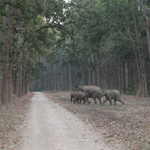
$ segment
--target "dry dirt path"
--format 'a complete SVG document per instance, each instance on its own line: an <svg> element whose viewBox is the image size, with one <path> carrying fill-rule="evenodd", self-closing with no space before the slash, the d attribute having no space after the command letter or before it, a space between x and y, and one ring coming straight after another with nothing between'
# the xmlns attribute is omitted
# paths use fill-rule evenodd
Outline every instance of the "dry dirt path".
<svg viewBox="0 0 150 150"><path fill-rule="evenodd" d="M113 148L107 147L107 146L103 140L103 137L99 134L93 131L91 126L86 124L74 115L63 108L59 105L51 101L47 98L42 93L38 92L36 92L34 97L32 98L31 102L31 106L27 115L29 117L25 120L23 136L22 143L18 148L18 150L113 150Z"/></svg>

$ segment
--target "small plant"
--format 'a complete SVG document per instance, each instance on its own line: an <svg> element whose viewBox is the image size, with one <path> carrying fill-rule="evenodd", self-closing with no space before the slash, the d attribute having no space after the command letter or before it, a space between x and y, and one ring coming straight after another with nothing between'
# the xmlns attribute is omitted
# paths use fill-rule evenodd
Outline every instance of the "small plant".
<svg viewBox="0 0 150 150"><path fill-rule="evenodd" d="M133 86L129 86L127 90L126 95L136 95L136 94L137 88L136 90Z"/></svg>

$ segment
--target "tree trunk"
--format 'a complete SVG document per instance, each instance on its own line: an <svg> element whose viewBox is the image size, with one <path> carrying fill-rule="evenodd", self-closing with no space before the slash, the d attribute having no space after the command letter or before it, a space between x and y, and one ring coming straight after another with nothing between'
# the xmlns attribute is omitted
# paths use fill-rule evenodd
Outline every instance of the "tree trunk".
<svg viewBox="0 0 150 150"><path fill-rule="evenodd" d="M103 84L100 86L104 89L107 89L108 87L108 79L107 81L108 74L106 74L106 70L104 70L108 68L107 67L102 65L101 67L102 75L102 79L101 80Z"/></svg>
<svg viewBox="0 0 150 150"><path fill-rule="evenodd" d="M119 91L121 91L121 83L120 70L120 66L118 66L118 81Z"/></svg>
<svg viewBox="0 0 150 150"><path fill-rule="evenodd" d="M8 66L5 66L4 69L3 77L2 84L2 92L1 90L2 96L2 102L7 108L8 105L9 94L8 96L9 93L9 85L8 80L9 82L9 78L8 74L9 74L8 70Z"/></svg>
<svg viewBox="0 0 150 150"><path fill-rule="evenodd" d="M88 59L88 66L89 64L88 71L88 85L91 85L91 72L90 59Z"/></svg>
<svg viewBox="0 0 150 150"><path fill-rule="evenodd" d="M139 73L139 89L142 96L148 95L145 93L147 93L147 89L144 88L147 88L146 84L144 83L144 79L145 81L146 79L147 78L143 79L143 77L145 73L145 68L143 64L144 64L143 53L142 47L141 46L141 42L140 35L138 29L137 21L135 15L132 5L131 0L128 0L128 2L129 2L132 13L133 18L134 22L134 24L136 36L138 46L137 51L138 49L138 55L137 57L139 58L139 62L140 70L138 73ZM142 0L139 2L143 2ZM136 54L137 56L137 52L135 52ZM132 42L133 44L133 41Z"/></svg>
<svg viewBox="0 0 150 150"><path fill-rule="evenodd" d="M124 78L123 65L121 65L121 93L125 94L124 93L124 89L123 91L124 87Z"/></svg>
<svg viewBox="0 0 150 150"><path fill-rule="evenodd" d="M100 48L98 47L96 47L96 77L97 83L96 81L97 84L96 85L100 87L101 86L100 79L100 65L99 60L100 62Z"/></svg>
<svg viewBox="0 0 150 150"><path fill-rule="evenodd" d="M2 66L0 62L0 110L2 107L2 97L1 93L2 89L2 81L3 77L2 74L3 76L2 70Z"/></svg>
<svg viewBox="0 0 150 150"><path fill-rule="evenodd" d="M68 71L69 77L69 88L71 92L72 90L72 75L71 71L72 73L71 64L69 64L69 70L68 68L69 73Z"/></svg>
<svg viewBox="0 0 150 150"><path fill-rule="evenodd" d="M126 60L125 62L125 92L124 90L125 94L128 89L128 64Z"/></svg>
<svg viewBox="0 0 150 150"><path fill-rule="evenodd" d="M53 66L54 70L53 74L54 84L54 89L55 91L57 87L56 82L56 66L54 64L54 68Z"/></svg>
<svg viewBox="0 0 150 150"><path fill-rule="evenodd" d="M149 60L150 58L150 21L149 14L148 5L146 9L145 5L144 7L143 0L139 0L139 4L140 4L141 11L144 15L146 28L146 32L147 38L148 46Z"/></svg>
<svg viewBox="0 0 150 150"><path fill-rule="evenodd" d="M91 58L92 66L91 71L92 69L91 77L91 81L92 85L95 85L95 75L96 77L95 73L95 69L94 65L95 67L94 62L95 64L94 60L94 56L95 55L91 54Z"/></svg>
<svg viewBox="0 0 150 150"><path fill-rule="evenodd" d="M97 62L96 67L96 81L97 79L96 85L100 87L100 67L98 61L98 57L96 57Z"/></svg>
<svg viewBox="0 0 150 150"><path fill-rule="evenodd" d="M84 79L84 69L83 71L84 66L83 65L79 65L81 66L80 70L81 68L81 85L84 85L85 84Z"/></svg>
<svg viewBox="0 0 150 150"><path fill-rule="evenodd" d="M12 42L13 26L13 18L10 17L12 12L12 7L8 5L7 6L6 4L5 9L8 13L8 17L3 17L3 29L6 30L7 28L6 40L3 46L3 48L5 51L4 55L3 56L5 64L5 65L3 69L4 70L3 74L2 83L2 92L1 90L2 98L2 103L6 105L6 107L8 106L9 98L11 99L11 93L12 95L11 88L11 71L9 67L10 65L10 54L9 56L10 52L11 48L10 49Z"/></svg>
<svg viewBox="0 0 150 150"><path fill-rule="evenodd" d="M8 101L11 102L12 100L12 71L9 67L8 70L8 74L9 72L8 77Z"/></svg>

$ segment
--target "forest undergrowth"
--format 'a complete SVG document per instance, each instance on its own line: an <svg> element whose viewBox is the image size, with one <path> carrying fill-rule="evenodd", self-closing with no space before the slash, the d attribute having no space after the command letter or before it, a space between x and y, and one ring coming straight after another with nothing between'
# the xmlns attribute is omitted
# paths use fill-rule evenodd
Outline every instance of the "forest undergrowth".
<svg viewBox="0 0 150 150"><path fill-rule="evenodd" d="M108 101L107 103L106 101L105 105L100 106L99 104L94 104L94 100L90 99L91 103L90 105L86 104L70 104L70 92L46 92L46 96L51 100L61 105L66 109L79 117L84 121L87 123L91 123L95 129L100 129L102 134L105 138L106 139L106 143L112 145L118 144L123 145L123 149L126 150L150 150L150 98L145 98L133 96L126 95L122 95L121 99L125 102L125 106L120 103L118 101L116 106L112 105L111 107Z"/></svg>

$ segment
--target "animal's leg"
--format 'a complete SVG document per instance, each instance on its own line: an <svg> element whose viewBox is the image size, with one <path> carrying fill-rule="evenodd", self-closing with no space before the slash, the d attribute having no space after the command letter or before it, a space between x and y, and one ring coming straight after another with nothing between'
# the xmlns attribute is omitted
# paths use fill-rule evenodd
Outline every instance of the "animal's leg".
<svg viewBox="0 0 150 150"><path fill-rule="evenodd" d="M113 99L109 98L110 105L112 105L112 100Z"/></svg>
<svg viewBox="0 0 150 150"><path fill-rule="evenodd" d="M98 98L99 100L100 106L102 104L100 95Z"/></svg>
<svg viewBox="0 0 150 150"><path fill-rule="evenodd" d="M96 104L97 104L96 99L97 98L93 98L95 103Z"/></svg>
<svg viewBox="0 0 150 150"><path fill-rule="evenodd" d="M85 104L86 100L85 98L83 101L83 104Z"/></svg>
<svg viewBox="0 0 150 150"><path fill-rule="evenodd" d="M79 100L80 102L79 101L80 105L82 100Z"/></svg>
<svg viewBox="0 0 150 150"><path fill-rule="evenodd" d="M123 104L124 104L126 103L122 102L120 98L117 100Z"/></svg>
<svg viewBox="0 0 150 150"><path fill-rule="evenodd" d="M109 100L106 98L105 99L103 102L103 104Z"/></svg>

